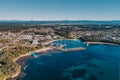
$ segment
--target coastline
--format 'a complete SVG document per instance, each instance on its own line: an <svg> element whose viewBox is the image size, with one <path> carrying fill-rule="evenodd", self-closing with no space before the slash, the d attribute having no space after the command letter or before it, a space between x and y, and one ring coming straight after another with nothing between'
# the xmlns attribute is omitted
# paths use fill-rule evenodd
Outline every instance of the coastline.
<svg viewBox="0 0 120 80"><path fill-rule="evenodd" d="M16 58L13 59L13 61L19 63L16 61L19 61L19 59L26 57L31 55L30 52L38 52L36 53L43 51L45 51L53 49L52 47L47 47L39 49L38 49L34 51L31 51L25 54L21 55ZM94 44L102 44L113 45L117 46L118 44L111 43L105 42L85 42L83 41L84 44L89 44L87 45ZM8 80L17 80L14 78L19 77L19 75L21 72L22 65L20 65L20 69L19 72L9 78L5 79ZM59 40L48 41L48 43L51 43L55 41L62 40L78 40L76 39L57 39Z"/></svg>
<svg viewBox="0 0 120 80"><path fill-rule="evenodd" d="M24 58L31 55L30 53L31 51L27 53L19 56L18 57L13 59L13 61L19 63L16 61L19 61L19 59ZM18 77L21 72L22 65L18 64L20 65L20 69L19 72L18 72L12 76L6 79L7 80L16 80L14 78ZM49 50L53 49L50 47L45 47L47 48L42 48L31 52L39 52Z"/></svg>
<svg viewBox="0 0 120 80"><path fill-rule="evenodd" d="M31 55L30 52L29 53L28 53L21 55L18 57L14 59L12 60L15 61L16 61L21 58L26 56L30 56ZM47 47L46 48L42 48L34 51L30 51L33 52L39 52L49 50L53 48Z"/></svg>
<svg viewBox="0 0 120 80"><path fill-rule="evenodd" d="M43 51L51 50L53 48L49 47L44 47L46 48L43 48L33 51L28 52L28 53L21 55L13 59L13 61L19 63L17 61L20 59L31 55L30 52L36 52L37 53ZM8 80L14 80L14 78L18 77L21 72L22 65L20 65L20 69L19 72L9 78L5 79ZM46 43L51 43L55 41L62 40L78 40L76 39L60 39L56 40L49 41Z"/></svg>
<svg viewBox="0 0 120 80"><path fill-rule="evenodd" d="M90 45L91 44L100 44L113 45L118 46L120 44L116 43L111 43L113 42L109 43L111 42L105 42L97 41L99 42L95 41L86 41L82 40L83 43L86 44ZM62 40L78 40L78 38L74 39L61 39L50 41L47 42L50 43L51 43L55 41Z"/></svg>
<svg viewBox="0 0 120 80"><path fill-rule="evenodd" d="M47 42L50 43L61 40L79 40L77 38L75 39L61 39L49 41Z"/></svg>

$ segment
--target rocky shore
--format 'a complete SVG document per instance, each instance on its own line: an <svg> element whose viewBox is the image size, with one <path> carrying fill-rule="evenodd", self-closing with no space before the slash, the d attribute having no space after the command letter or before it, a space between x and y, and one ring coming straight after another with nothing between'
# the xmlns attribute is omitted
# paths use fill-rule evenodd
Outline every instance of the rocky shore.
<svg viewBox="0 0 120 80"><path fill-rule="evenodd" d="M12 77L5 80L15 80L20 78L26 75L25 74L23 71L23 70L25 66L25 61L27 61L27 60L32 58L30 53L26 53L26 54L21 55L18 57L12 60L15 61L21 66L21 70L20 68L19 73L18 71L15 75L11 76ZM37 53L43 51L51 50L53 48L50 47L46 47L48 48L44 48L33 51L31 52L36 52Z"/></svg>

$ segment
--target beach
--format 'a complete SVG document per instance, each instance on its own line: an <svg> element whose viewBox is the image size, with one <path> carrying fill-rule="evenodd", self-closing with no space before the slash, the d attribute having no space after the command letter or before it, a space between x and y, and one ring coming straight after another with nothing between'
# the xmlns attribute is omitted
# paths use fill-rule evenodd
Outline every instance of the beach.
<svg viewBox="0 0 120 80"><path fill-rule="evenodd" d="M31 56L30 52L22 55L21 55L18 57L14 59L13 60L13 61L18 63L21 67L21 69L20 68L19 73L18 71L15 75L11 76L12 77L5 80L15 80L20 77L22 76L20 75L24 76L21 74L25 74L22 72L21 71L22 68L24 68L25 64L21 62L26 61L26 59L30 59L30 54ZM31 52L36 52L37 53L43 51L51 50L53 48L49 47L44 47L46 48L42 48Z"/></svg>
<svg viewBox="0 0 120 80"><path fill-rule="evenodd" d="M26 67L24 66L26 65L20 62L25 62L25 61L27 58L30 59L30 54L31 56L30 52L34 52L39 53L43 51L53 50L53 48L51 47L46 47L33 51L31 51L25 54L21 55L18 57L14 59L13 60L13 61L18 63L21 67L22 68ZM21 76L21 68L20 71L11 77L12 78L6 79L9 80L15 80L17 76L18 78L20 74ZM49 41L46 43L51 43L55 41L59 41L57 40L52 40L54 41ZM66 40L78 40L76 39L64 39ZM59 39L62 40L63 40L63 39ZM26 58L26 59L25 60L25 58Z"/></svg>

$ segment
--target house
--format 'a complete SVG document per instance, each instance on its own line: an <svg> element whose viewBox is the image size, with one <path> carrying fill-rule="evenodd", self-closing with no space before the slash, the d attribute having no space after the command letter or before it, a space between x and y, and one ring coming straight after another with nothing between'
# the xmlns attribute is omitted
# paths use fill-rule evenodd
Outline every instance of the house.
<svg viewBox="0 0 120 80"><path fill-rule="evenodd" d="M4 44L0 43L0 48L4 46L2 45Z"/></svg>
<svg viewBox="0 0 120 80"><path fill-rule="evenodd" d="M38 45L39 43L37 38L35 36L35 38L32 43L32 45Z"/></svg>
<svg viewBox="0 0 120 80"><path fill-rule="evenodd" d="M33 36L31 35L20 35L20 37L19 38L23 40L27 40L32 41L33 40Z"/></svg>
<svg viewBox="0 0 120 80"><path fill-rule="evenodd" d="M53 38L49 35L50 36L46 36L47 39L51 39Z"/></svg>
<svg viewBox="0 0 120 80"><path fill-rule="evenodd" d="M1 62L0 64L0 68L2 66Z"/></svg>
<svg viewBox="0 0 120 80"><path fill-rule="evenodd" d="M3 52L0 48L0 55L4 54L3 53Z"/></svg>
<svg viewBox="0 0 120 80"><path fill-rule="evenodd" d="M91 36L91 33L87 32L89 33L86 33L87 36Z"/></svg>

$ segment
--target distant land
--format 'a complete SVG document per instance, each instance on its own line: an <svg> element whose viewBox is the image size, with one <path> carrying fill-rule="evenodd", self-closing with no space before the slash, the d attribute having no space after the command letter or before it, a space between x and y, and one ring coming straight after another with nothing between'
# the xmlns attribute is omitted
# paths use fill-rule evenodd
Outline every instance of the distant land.
<svg viewBox="0 0 120 80"><path fill-rule="evenodd" d="M93 25L91 24L98 25L120 25L120 20L116 20L104 21L90 20L63 20L49 21L35 21L33 20L29 21L15 20L0 20L0 24L24 24L28 25L26 24L33 25L46 24L61 24L65 25L70 24L79 24L84 25L82 24Z"/></svg>

